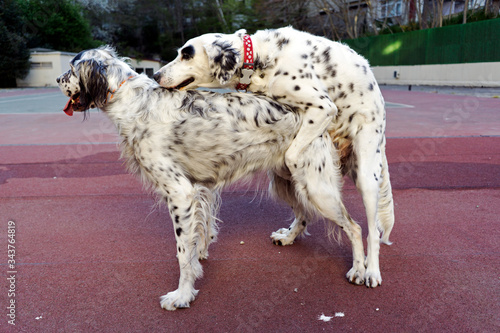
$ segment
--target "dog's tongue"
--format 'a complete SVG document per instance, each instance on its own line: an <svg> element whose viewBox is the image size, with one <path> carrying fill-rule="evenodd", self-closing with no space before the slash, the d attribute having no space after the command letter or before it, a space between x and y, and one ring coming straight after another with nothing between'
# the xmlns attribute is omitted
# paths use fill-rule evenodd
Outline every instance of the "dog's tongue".
<svg viewBox="0 0 500 333"><path fill-rule="evenodd" d="M66 104L63 110L68 116L72 116L73 114L72 99L70 98Z"/></svg>

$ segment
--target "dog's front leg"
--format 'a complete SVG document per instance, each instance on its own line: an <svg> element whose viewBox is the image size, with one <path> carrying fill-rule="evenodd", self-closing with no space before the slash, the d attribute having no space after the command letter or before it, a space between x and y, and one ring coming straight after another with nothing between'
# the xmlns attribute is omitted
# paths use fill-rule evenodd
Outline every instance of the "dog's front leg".
<svg viewBox="0 0 500 333"><path fill-rule="evenodd" d="M196 205L195 194L195 189L186 179L181 186L169 190L170 195L166 198L169 205L169 209L174 226L177 249L177 255L180 269L179 288L161 297L160 303L162 308L169 310L175 310L178 308L185 308L189 307L189 303L194 300L198 292L194 287L195 279L202 276L202 268L199 262L199 252L197 249L197 244L199 237L196 232L196 222L197 214L193 214L193 210Z"/></svg>

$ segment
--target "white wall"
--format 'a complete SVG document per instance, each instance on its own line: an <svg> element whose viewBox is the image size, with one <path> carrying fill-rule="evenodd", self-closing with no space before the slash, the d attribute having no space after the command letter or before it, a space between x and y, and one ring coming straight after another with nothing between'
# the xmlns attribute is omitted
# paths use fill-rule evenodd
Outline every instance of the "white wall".
<svg viewBox="0 0 500 333"><path fill-rule="evenodd" d="M378 66L372 67L374 73L379 84L398 85L426 85L449 86L478 87L500 87L500 62L491 62L489 63L466 63L458 64L436 65L398 66ZM394 78L394 72L398 72L399 78Z"/></svg>
<svg viewBox="0 0 500 333"><path fill-rule="evenodd" d="M50 67L34 67L33 64L27 76L22 80L17 80L18 87L39 87L56 86L56 78L62 73L69 69L69 62L76 54L56 52L45 52L41 53L32 53L30 59L32 63L42 63L48 66L50 63Z"/></svg>
<svg viewBox="0 0 500 333"><path fill-rule="evenodd" d="M30 60L32 63L29 73L23 80L17 79L17 87L57 87L56 78L70 68L69 63L77 53L53 51L51 52L35 52L31 53ZM131 59L130 64L134 69L142 69L144 73L152 74L161 68L161 64L157 61L147 60L138 61L134 59ZM35 67L33 63L39 63L50 64L50 67Z"/></svg>

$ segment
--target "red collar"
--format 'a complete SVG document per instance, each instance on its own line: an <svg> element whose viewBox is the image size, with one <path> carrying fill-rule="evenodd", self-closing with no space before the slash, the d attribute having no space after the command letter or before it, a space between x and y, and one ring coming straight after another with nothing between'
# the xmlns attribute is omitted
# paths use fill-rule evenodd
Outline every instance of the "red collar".
<svg viewBox="0 0 500 333"><path fill-rule="evenodd" d="M240 80L236 87L237 90L247 90L247 89L251 82L251 76L254 72L254 53L252 41L249 35L243 35L244 53L244 63L241 71L241 75Z"/></svg>

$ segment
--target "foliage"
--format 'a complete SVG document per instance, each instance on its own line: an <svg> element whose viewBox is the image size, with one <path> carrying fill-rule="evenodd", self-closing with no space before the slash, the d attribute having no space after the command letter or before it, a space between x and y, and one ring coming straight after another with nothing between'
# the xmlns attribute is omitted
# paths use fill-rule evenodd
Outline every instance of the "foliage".
<svg viewBox="0 0 500 333"><path fill-rule="evenodd" d="M415 22L410 22L406 25L402 25L398 24L388 25L384 28L379 31L378 34L390 34L404 32L412 31L421 30L419 23ZM477 22L495 18L497 16L490 13L486 14L484 10L482 8L474 10L470 10L467 15L467 23ZM442 26L447 26L454 25L463 24L463 12L461 12L451 16L447 16L443 18Z"/></svg>
<svg viewBox="0 0 500 333"><path fill-rule="evenodd" d="M18 3L24 14L23 27L23 34L27 39L29 48L40 47L54 49L62 51L71 51L76 52L99 45L99 42L94 41L91 35L88 21L82 16L82 9L80 5L69 0L18 0Z"/></svg>
<svg viewBox="0 0 500 333"><path fill-rule="evenodd" d="M22 31L22 13L16 2L12 0L2 0L0 3L0 87L11 87L16 85L15 78L24 78L27 74L30 66L29 61L30 53L25 40L19 32Z"/></svg>

